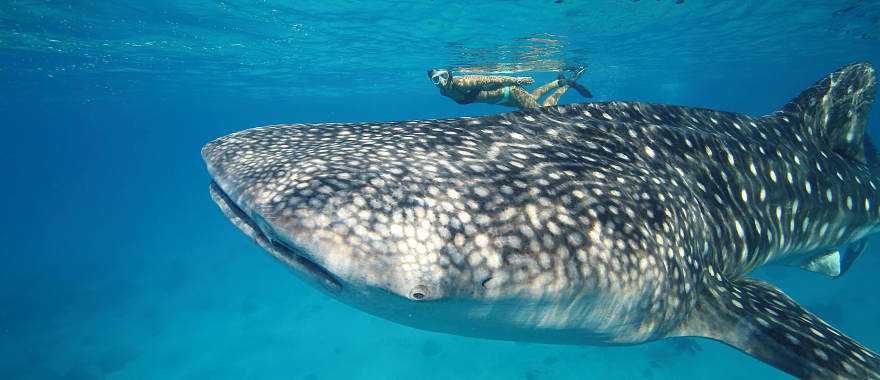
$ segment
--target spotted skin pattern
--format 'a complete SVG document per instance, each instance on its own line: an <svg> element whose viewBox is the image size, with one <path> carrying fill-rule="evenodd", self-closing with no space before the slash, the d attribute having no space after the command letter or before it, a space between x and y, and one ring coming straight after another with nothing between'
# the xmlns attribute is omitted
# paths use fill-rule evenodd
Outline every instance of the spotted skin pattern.
<svg viewBox="0 0 880 380"><path fill-rule="evenodd" d="M865 153L865 119L874 95L874 70L863 62L839 69L774 114L758 118L712 110L630 102L613 102L558 106L483 117L384 123L277 125L250 129L213 140L201 151L213 180L211 195L234 224L305 279L334 297L373 314L420 328L486 338L572 344L633 344L673 336L703 336L723 341L800 378L878 378L880 358L812 315L775 288L744 276L766 262L795 265L875 233L880 219L878 179Z"/></svg>

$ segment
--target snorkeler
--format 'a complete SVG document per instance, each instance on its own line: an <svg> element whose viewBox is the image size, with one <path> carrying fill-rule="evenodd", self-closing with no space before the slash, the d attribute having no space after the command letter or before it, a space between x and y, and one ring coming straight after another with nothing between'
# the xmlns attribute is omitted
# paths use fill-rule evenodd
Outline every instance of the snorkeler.
<svg viewBox="0 0 880 380"><path fill-rule="evenodd" d="M449 70L443 69L433 69L428 71L428 76L431 80L440 90L441 94L450 98L460 104L467 104L476 102L501 105L525 109L556 105L561 97L569 88L573 88L586 98L593 97L588 89L576 82L585 69L581 68L570 78L565 78L561 73L557 79L538 88L530 93L522 86L535 83L531 77L490 76L478 75L453 76ZM557 89L546 97L543 102L539 103L540 98L552 89Z"/></svg>

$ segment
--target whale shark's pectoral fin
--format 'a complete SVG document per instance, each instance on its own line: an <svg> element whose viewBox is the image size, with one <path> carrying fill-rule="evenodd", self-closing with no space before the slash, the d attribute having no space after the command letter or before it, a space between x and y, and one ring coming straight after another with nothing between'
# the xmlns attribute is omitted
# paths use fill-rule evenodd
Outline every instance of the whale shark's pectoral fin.
<svg viewBox="0 0 880 380"><path fill-rule="evenodd" d="M818 379L880 379L880 357L804 309L778 289L764 282L748 279L733 281L717 281L713 278L704 291L704 296L677 335L707 337L721 341L799 378Z"/></svg>
<svg viewBox="0 0 880 380"><path fill-rule="evenodd" d="M867 248L867 237L850 244L843 250L836 250L829 253L811 258L799 265L803 269L835 278L840 277L849 270L853 263Z"/></svg>

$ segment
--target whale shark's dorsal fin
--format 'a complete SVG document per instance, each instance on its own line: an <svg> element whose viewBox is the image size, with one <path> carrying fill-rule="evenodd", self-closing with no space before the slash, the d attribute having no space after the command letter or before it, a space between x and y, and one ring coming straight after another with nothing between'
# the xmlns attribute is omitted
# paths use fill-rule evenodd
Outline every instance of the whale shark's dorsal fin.
<svg viewBox="0 0 880 380"><path fill-rule="evenodd" d="M875 175L880 175L880 160L875 146L866 132L868 115L876 93L876 72L868 62L859 62L842 67L804 91L783 107L780 113L787 116L793 116L801 120L802 132L809 138L813 138L817 146L825 147L843 156L868 166ZM833 251L827 254L813 258L801 264L804 269L834 277L838 277L844 274L865 249L868 240L864 239L851 244L843 251Z"/></svg>
<svg viewBox="0 0 880 380"><path fill-rule="evenodd" d="M880 379L880 357L846 336L803 308L775 287L760 281L745 278L734 281L708 276L702 297L690 317L677 334L683 336L701 336L721 341L801 379Z"/></svg>
<svg viewBox="0 0 880 380"><path fill-rule="evenodd" d="M802 121L805 134L815 137L818 146L826 146L844 156L866 164L866 146L865 133L869 111L875 96L875 71L866 61L846 66L832 73L803 92L783 107L781 113L794 115Z"/></svg>

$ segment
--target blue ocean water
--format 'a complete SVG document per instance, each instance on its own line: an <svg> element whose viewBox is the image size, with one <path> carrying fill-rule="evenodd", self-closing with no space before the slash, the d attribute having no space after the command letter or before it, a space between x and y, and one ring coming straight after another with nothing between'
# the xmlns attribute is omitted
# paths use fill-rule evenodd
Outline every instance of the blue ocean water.
<svg viewBox="0 0 880 380"><path fill-rule="evenodd" d="M338 303L299 281L223 218L208 195L209 179L198 152L205 142L234 131L272 123L399 120L499 113L508 109L489 105L461 106L439 95L424 75L429 67L450 67L460 71L511 72L547 81L563 67L588 65L583 81L599 100L634 100L713 108L759 115L773 111L836 67L863 59L880 66L880 4L872 1L781 1L763 2L642 0L638 1L503 1L463 2L417 1L228 2L224 1L70 2L9 0L0 3L0 110L3 132L0 142L2 221L0 243L0 379L576 379L787 378L782 373L720 343L698 339L677 339L630 347L561 346L482 340L422 331L385 321ZM872 349L880 349L880 302L875 279L880 263L880 245L874 244L845 277L834 281L793 268L765 268L759 273L817 314ZM880 110L871 112L871 135L879 135ZM563 103L584 101L573 92L562 98Z"/></svg>

